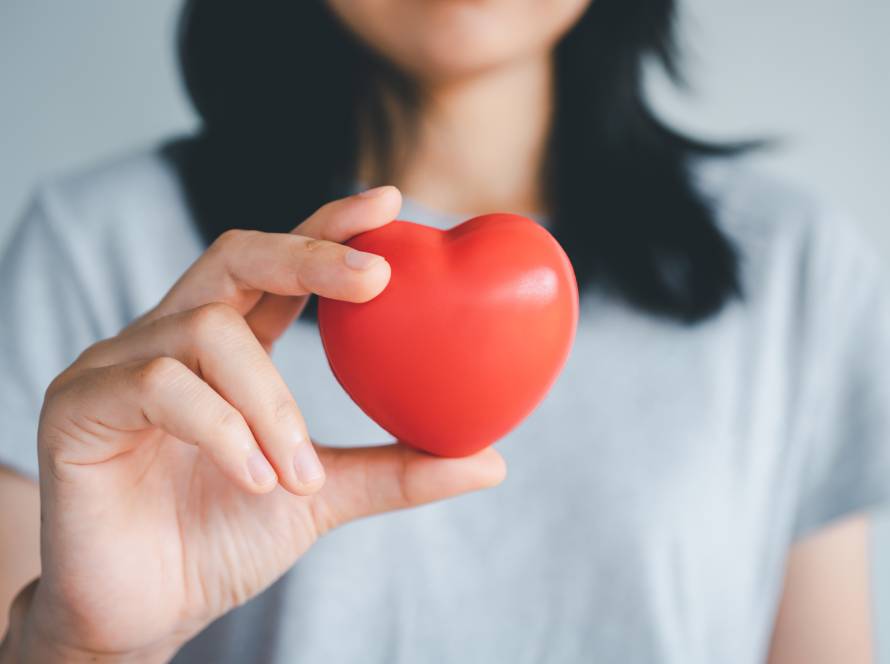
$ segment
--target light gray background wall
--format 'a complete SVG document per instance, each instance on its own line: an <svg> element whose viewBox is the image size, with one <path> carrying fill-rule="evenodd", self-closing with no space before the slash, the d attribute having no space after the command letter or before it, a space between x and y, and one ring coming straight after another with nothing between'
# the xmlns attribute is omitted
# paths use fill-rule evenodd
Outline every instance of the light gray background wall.
<svg viewBox="0 0 890 664"><path fill-rule="evenodd" d="M759 158L763 167L824 193L854 213L864 229L890 258L890 39L890 2L883 0L685 0L682 30L690 43L688 64L695 95L680 96L655 75L650 86L657 105L675 124L717 139L764 135L785 137L786 148ZM170 38L179 0L0 0L0 243L7 234L31 187L41 178L192 128L195 120L178 86ZM875 583L882 661L890 662L890 520L882 517L874 532Z"/></svg>

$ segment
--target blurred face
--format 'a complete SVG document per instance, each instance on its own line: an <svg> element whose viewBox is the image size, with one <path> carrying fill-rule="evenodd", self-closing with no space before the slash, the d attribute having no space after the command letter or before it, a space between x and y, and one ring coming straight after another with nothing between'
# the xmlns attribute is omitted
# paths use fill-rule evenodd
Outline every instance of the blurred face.
<svg viewBox="0 0 890 664"><path fill-rule="evenodd" d="M463 77L549 52L581 16L592 0L327 0L328 4L348 28L367 44L404 71L421 80L439 81Z"/></svg>

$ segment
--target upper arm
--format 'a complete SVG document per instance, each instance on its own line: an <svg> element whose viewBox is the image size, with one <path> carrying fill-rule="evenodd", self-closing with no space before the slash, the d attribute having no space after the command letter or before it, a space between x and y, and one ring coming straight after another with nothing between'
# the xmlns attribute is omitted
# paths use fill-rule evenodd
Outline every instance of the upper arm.
<svg viewBox="0 0 890 664"><path fill-rule="evenodd" d="M857 515L817 531L793 544L788 558L783 594L777 616L769 656L769 664L871 664L874 659L868 547L869 524L865 516Z"/></svg>
<svg viewBox="0 0 890 664"><path fill-rule="evenodd" d="M39 540L40 520L38 484L0 466L0 636L6 632L8 610L15 595L40 572Z"/></svg>

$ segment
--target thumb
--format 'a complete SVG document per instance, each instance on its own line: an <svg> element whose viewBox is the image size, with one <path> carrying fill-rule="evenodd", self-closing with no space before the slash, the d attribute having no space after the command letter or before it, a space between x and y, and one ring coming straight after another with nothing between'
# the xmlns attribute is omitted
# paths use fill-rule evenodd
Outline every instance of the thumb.
<svg viewBox="0 0 890 664"><path fill-rule="evenodd" d="M506 477L506 467L503 458L491 447L468 457L460 458L443 458L416 451L399 443L377 447L340 449L318 446L317 450L327 473L326 484L314 498L317 502L314 507L319 531L325 532L348 521L382 512L411 507L498 485Z"/></svg>

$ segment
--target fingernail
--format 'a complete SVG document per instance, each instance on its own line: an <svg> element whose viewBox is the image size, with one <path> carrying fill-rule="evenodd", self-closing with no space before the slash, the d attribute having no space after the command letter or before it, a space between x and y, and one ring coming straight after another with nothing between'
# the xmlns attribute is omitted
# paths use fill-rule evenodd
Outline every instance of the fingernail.
<svg viewBox="0 0 890 664"><path fill-rule="evenodd" d="M385 186L380 186L363 191L357 194L358 197L365 198L372 198L377 197L385 193L387 190L392 189L392 185L383 185Z"/></svg>
<svg viewBox="0 0 890 664"><path fill-rule="evenodd" d="M324 477L324 471L311 443L302 443L298 446L294 458L293 463L298 482L305 484L310 484L319 480Z"/></svg>
<svg viewBox="0 0 890 664"><path fill-rule="evenodd" d="M247 458L247 468L250 475L254 482L260 486L265 486L276 478L275 472L263 454L259 451L255 451Z"/></svg>
<svg viewBox="0 0 890 664"><path fill-rule="evenodd" d="M356 270L366 270L382 259L379 255L351 249L346 252L344 259L345 264L349 267Z"/></svg>

